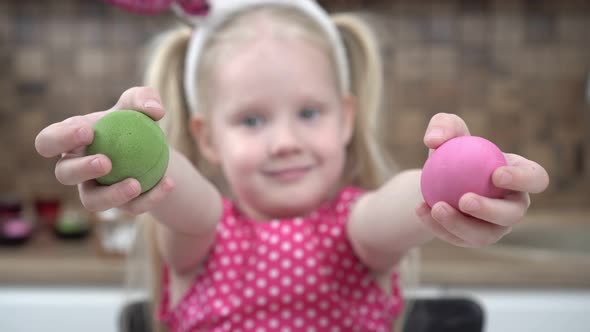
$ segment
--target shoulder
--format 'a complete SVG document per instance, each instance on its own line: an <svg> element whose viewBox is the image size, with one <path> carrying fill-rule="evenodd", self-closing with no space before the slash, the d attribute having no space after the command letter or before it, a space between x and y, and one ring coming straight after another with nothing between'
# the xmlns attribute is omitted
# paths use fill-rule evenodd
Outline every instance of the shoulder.
<svg viewBox="0 0 590 332"><path fill-rule="evenodd" d="M222 197L222 209L223 207L222 215L220 220L220 224L221 228L226 227L230 227L235 226L237 219L240 218L240 212L235 202L231 199L227 197Z"/></svg>
<svg viewBox="0 0 590 332"><path fill-rule="evenodd" d="M349 186L342 188L338 196L340 200L347 201L353 201L357 198L362 195L366 192L366 190L359 187Z"/></svg>
<svg viewBox="0 0 590 332"><path fill-rule="evenodd" d="M343 213L347 215L349 214L352 207L357 201L359 198L365 194L365 190L358 187L349 186L341 189L339 193L335 197L332 202L332 207L339 213Z"/></svg>

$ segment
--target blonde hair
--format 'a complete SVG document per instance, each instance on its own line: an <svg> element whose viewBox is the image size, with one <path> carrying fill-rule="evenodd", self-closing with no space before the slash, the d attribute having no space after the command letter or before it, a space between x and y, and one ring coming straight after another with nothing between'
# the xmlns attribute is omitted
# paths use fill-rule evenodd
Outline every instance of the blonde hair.
<svg viewBox="0 0 590 332"><path fill-rule="evenodd" d="M351 85L349 93L355 96L357 109L353 137L347 149L347 158L342 179L342 184L358 186L370 190L378 187L397 172L397 168L382 146L380 128L377 124L381 115L383 80L382 64L378 47L371 30L360 17L350 14L338 14L331 17L339 32L345 46L349 62ZM195 164L197 168L223 191L227 194L226 184L218 172L206 162L198 152L198 148L189 132L188 125L190 114L184 94L183 81L185 58L192 30L183 26L166 32L156 38L149 53L148 64L144 79L146 85L155 88L160 94L167 113L160 124L167 136L170 146L181 152ZM321 30L313 20L295 9L275 7L263 9L264 13L281 20L291 27L298 27L298 32L307 40L327 51L332 63L334 59L327 41L320 42L317 36L322 36ZM216 36L205 47L202 60L204 71L198 73L198 80L205 80L211 77L210 69L215 67L210 62L215 61L215 43L223 44L225 38L238 31L242 34L253 24L246 19L246 15L262 13L259 8L241 12L228 20L226 24L216 32ZM155 276L152 292L153 304L159 303L160 290L159 277ZM161 274L160 257L154 257L154 273ZM146 222L150 232L154 232L153 222ZM161 328L161 324L154 320L155 326ZM155 242L153 235L146 238ZM204 94L197 99L203 101ZM158 256L155 250L150 251ZM207 86L204 82L199 86Z"/></svg>

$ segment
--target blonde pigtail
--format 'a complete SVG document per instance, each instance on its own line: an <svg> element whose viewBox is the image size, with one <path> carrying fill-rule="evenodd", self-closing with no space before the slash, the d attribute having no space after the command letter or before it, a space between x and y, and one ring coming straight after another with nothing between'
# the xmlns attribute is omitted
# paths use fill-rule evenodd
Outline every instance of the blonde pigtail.
<svg viewBox="0 0 590 332"><path fill-rule="evenodd" d="M153 88L160 93L162 102L166 111L165 117L160 121L160 125L166 134L170 146L174 148L192 160L195 149L193 141L188 130L188 123L190 115L185 102L183 86L183 76L185 56L190 38L191 30L187 28L179 28L167 32L156 38L150 48L147 69L144 76L144 84Z"/></svg>
<svg viewBox="0 0 590 332"><path fill-rule="evenodd" d="M191 33L191 29L184 27L171 30L160 35L154 40L147 51L148 55L146 69L144 76L144 85L154 88L159 93L166 112L165 116L159 123L167 137L170 147L182 153L194 163L198 163L197 149L188 129L188 124L190 116L184 97L183 82L183 76L185 56ZM152 317L152 327L155 332L167 331L164 325L157 319L158 315L157 309L161 299L162 289L162 279L163 263L157 247L156 232L156 220L149 214L140 216L138 224L137 252L143 252L138 260L149 261L148 268L142 268L145 274L142 283L149 296L151 313L146 317Z"/></svg>
<svg viewBox="0 0 590 332"><path fill-rule="evenodd" d="M378 46L373 33L364 21L355 15L347 14L339 14L331 16L339 31L345 45L349 63L351 79L351 93L356 99L357 116L355 120L354 134L348 152L347 178L344 179L345 183L357 185L369 189L375 189L393 175L398 170L393 161L383 149L380 143L380 136L377 130L377 122L382 108L383 75L382 64Z"/></svg>
<svg viewBox="0 0 590 332"><path fill-rule="evenodd" d="M218 187L223 194L230 195L226 183L219 169L208 162L205 158L200 155L198 147L190 132L189 125L191 115L185 94L184 85L185 58L191 35L196 30L182 27L164 33L156 38L148 51L150 55L144 77L145 85L156 89L160 94L166 113L165 117L159 123L167 137L169 145L189 159L198 170L202 174Z"/></svg>

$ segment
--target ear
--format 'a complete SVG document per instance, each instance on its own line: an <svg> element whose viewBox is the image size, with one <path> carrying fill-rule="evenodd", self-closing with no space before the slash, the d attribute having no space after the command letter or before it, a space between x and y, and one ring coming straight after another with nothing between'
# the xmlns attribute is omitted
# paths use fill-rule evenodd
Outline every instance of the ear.
<svg viewBox="0 0 590 332"><path fill-rule="evenodd" d="M355 125L355 119L357 110L356 109L356 99L351 94L345 95L342 100L342 108L344 116L343 117L343 142L347 145L349 144L352 137Z"/></svg>
<svg viewBox="0 0 590 332"><path fill-rule="evenodd" d="M218 153L214 143L213 138L211 134L211 125L209 121L201 114L195 114L191 116L189 125L191 134L194 140L198 146L201 154L212 164L218 165L220 161Z"/></svg>

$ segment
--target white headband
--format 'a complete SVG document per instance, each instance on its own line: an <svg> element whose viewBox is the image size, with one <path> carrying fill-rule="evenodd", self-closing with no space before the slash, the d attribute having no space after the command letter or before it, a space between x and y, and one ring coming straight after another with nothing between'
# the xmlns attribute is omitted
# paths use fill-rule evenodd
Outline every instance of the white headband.
<svg viewBox="0 0 590 332"><path fill-rule="evenodd" d="M347 58L343 43L339 35L336 27L328 15L315 1L307 0L218 0L213 2L211 11L204 20L200 21L196 30L193 31L188 48L185 63L184 84L185 94L191 114L196 112L198 107L197 93L198 89L196 76L196 72L199 62L203 47L208 40L217 29L231 16L247 8L258 5L271 5L288 7L296 9L314 19L324 31L328 38L334 51L335 60L337 65L340 83L340 87L342 91L349 91L350 87L350 82Z"/></svg>

